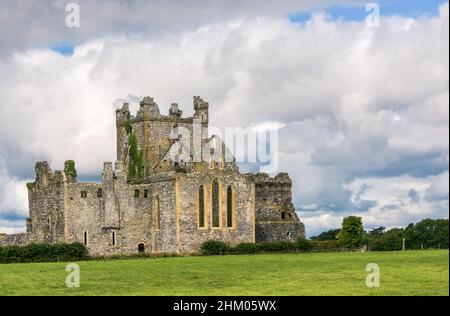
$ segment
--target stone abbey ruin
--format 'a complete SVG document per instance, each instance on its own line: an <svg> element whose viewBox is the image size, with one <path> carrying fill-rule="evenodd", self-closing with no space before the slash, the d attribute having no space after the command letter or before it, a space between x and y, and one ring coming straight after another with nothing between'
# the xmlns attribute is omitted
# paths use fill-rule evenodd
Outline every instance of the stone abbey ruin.
<svg viewBox="0 0 450 316"><path fill-rule="evenodd" d="M77 181L77 174L74 161L66 161L63 171L52 171L47 162L38 162L35 169L36 175L35 182L28 184L29 214L26 224L26 233L6 235L0 233L0 245L26 244L34 242L56 243L63 242L80 242L86 245L91 256L102 256L140 253L197 253L202 243L209 239L223 240L231 244L276 241L292 241L305 236L304 224L300 222L292 202L292 183L287 173L280 173L273 178L264 173L240 173L235 160L224 159L228 149L217 136L208 137L208 116L209 104L199 97L194 97L194 113L192 117L182 117L182 113L177 104L172 104L168 115L162 115L152 98L146 96L140 103L140 108L135 116L131 116L127 102L116 112L117 160L114 165L110 162L104 163L101 183L82 183ZM184 150L183 139L187 134L193 152ZM197 161L194 156L210 158ZM201 128L195 128L196 121Z"/></svg>

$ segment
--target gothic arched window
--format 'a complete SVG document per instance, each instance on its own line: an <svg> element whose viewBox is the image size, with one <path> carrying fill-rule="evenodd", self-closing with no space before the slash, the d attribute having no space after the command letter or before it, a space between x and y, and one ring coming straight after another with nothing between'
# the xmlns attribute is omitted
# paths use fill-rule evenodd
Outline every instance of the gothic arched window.
<svg viewBox="0 0 450 316"><path fill-rule="evenodd" d="M233 190L231 186L228 186L227 189L227 227L233 227L233 215L235 207L234 204Z"/></svg>
<svg viewBox="0 0 450 316"><path fill-rule="evenodd" d="M220 225L220 221L219 202L219 187L218 180L214 178L212 185L212 226L215 227L219 227Z"/></svg>
<svg viewBox="0 0 450 316"><path fill-rule="evenodd" d="M199 188L198 197L198 212L199 220L199 227L204 227L205 225L205 214L204 195L204 188L202 184Z"/></svg>
<svg viewBox="0 0 450 316"><path fill-rule="evenodd" d="M156 229L159 229L160 227L160 202L159 197L160 196L156 195L154 201L154 225Z"/></svg>

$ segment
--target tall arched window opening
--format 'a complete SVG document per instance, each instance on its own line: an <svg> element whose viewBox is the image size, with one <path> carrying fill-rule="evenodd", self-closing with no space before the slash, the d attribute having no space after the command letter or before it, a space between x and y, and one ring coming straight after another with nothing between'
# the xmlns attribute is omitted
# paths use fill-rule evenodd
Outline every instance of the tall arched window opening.
<svg viewBox="0 0 450 316"><path fill-rule="evenodd" d="M233 227L233 221L234 203L233 190L231 186L228 186L227 189L227 227Z"/></svg>
<svg viewBox="0 0 450 316"><path fill-rule="evenodd" d="M216 179L215 178L212 184L212 226L215 227L219 227L220 225L220 221L219 202L219 187L218 180Z"/></svg>
<svg viewBox="0 0 450 316"><path fill-rule="evenodd" d="M205 213L204 194L204 188L202 184L199 188L198 197L198 203L199 227L205 227Z"/></svg>

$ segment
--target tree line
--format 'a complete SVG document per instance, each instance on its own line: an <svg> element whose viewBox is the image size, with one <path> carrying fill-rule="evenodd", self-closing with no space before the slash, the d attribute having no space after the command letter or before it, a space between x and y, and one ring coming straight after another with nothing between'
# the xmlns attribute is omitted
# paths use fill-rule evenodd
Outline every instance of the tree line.
<svg viewBox="0 0 450 316"><path fill-rule="evenodd" d="M355 216L350 216L343 219L342 226L340 229L333 229L325 231L318 235L310 238L311 240L322 241L337 241L339 245L345 248L352 249L365 247L369 250L374 251L384 251L408 249L449 249L449 219L434 219L426 218L414 224L412 223L405 228L397 228L387 229L381 225L366 232L363 227L362 218Z"/></svg>

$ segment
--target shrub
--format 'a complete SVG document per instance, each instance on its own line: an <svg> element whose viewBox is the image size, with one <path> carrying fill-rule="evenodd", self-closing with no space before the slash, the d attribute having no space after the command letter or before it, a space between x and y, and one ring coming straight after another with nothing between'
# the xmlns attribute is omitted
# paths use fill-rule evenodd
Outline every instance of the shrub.
<svg viewBox="0 0 450 316"><path fill-rule="evenodd" d="M63 243L55 244L49 244L36 243L23 246L6 246L0 247L0 263L36 262L55 261L73 261L85 259L88 257L87 249L83 244L77 243L67 244Z"/></svg>
<svg viewBox="0 0 450 316"><path fill-rule="evenodd" d="M258 248L258 244L252 243L240 243L231 249L233 254L250 254L257 253L259 249Z"/></svg>
<svg viewBox="0 0 450 316"><path fill-rule="evenodd" d="M296 242L274 242L252 243L242 243L231 247L222 241L212 240L208 240L202 244L201 251L203 255L237 254L246 254L282 252L331 252L344 251L337 240L329 241L307 240L303 238L299 238Z"/></svg>
<svg viewBox="0 0 450 316"><path fill-rule="evenodd" d="M306 238L299 237L301 238L298 238L295 245L297 250L302 251L310 251L313 247L311 243L311 241L304 239Z"/></svg>
<svg viewBox="0 0 450 316"><path fill-rule="evenodd" d="M261 243L257 244L258 249L262 252L282 252L295 251L296 249L296 244L291 242L263 242L265 243Z"/></svg>
<svg viewBox="0 0 450 316"><path fill-rule="evenodd" d="M344 249L340 246L339 241L335 240L330 240L324 241L312 240L314 241L310 241L311 245L311 251L318 252L334 252L343 251Z"/></svg>
<svg viewBox="0 0 450 316"><path fill-rule="evenodd" d="M230 248L227 243L217 240L206 240L201 246L201 253L204 255L219 255L228 253L230 250Z"/></svg>

